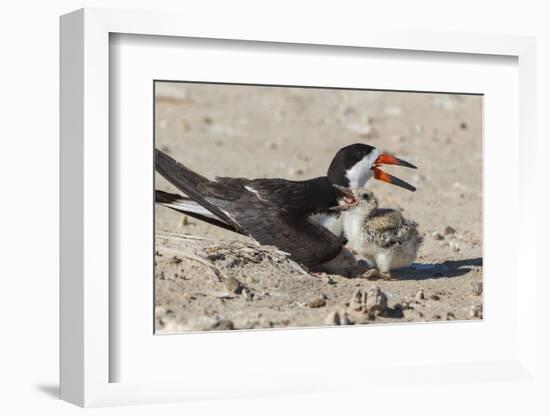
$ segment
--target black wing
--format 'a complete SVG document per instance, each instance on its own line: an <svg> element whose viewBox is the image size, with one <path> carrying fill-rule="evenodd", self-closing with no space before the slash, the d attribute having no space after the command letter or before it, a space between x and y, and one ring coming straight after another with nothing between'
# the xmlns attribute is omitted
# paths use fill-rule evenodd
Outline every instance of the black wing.
<svg viewBox="0 0 550 416"><path fill-rule="evenodd" d="M325 176L303 181L294 181L278 178L256 179L218 177L215 181L203 186L210 191L212 196L235 200L241 197L243 192L250 192L266 204L288 212L295 216L307 217L312 214L328 212L331 207L338 206L338 199L344 197L344 193L337 188Z"/></svg>
<svg viewBox="0 0 550 416"><path fill-rule="evenodd" d="M321 225L311 221L306 217L284 209L257 197L253 192L247 191L242 193L239 198L231 201L223 200L216 200L222 209L228 212L251 237L262 244L275 246L291 255L292 259L308 267L319 265L337 256L342 249L344 242Z"/></svg>
<svg viewBox="0 0 550 416"><path fill-rule="evenodd" d="M314 266L325 262L337 256L343 248L343 242L324 227L308 220L307 216L311 213L326 209L337 204L334 188L325 178L318 178L308 181L299 182L280 179L217 178L217 181L211 181L193 172L163 153L157 150L157 169L164 177L192 199L213 214L221 223L234 228L234 230L250 236L262 244L275 246L291 255L292 259L307 266ZM188 213L185 209L177 211Z"/></svg>

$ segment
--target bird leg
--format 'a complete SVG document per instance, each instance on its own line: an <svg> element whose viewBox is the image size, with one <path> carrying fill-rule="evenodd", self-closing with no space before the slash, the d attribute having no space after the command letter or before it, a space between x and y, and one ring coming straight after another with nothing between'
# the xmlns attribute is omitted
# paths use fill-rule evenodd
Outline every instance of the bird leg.
<svg viewBox="0 0 550 416"><path fill-rule="evenodd" d="M362 275L362 277L367 279L368 280L383 280L387 281L392 280L397 280L392 276L391 272L385 273L384 273L379 270L375 268L371 268L373 269L370 269Z"/></svg>

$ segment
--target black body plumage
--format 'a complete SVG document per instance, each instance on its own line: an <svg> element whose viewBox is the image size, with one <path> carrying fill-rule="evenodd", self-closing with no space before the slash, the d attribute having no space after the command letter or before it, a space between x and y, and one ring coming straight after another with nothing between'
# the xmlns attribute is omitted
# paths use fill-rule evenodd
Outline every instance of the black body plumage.
<svg viewBox="0 0 550 416"><path fill-rule="evenodd" d="M342 249L345 240L336 236L322 226L309 220L311 214L329 212L330 208L338 205L338 200L346 195L331 183L326 176L303 181L293 181L277 178L269 179L252 179L219 177L212 181L194 172L161 151L155 150L155 165L158 172L188 197L211 213L208 217L216 223L223 223L225 228L250 236L262 244L275 246L284 251L289 253L292 259L306 266L315 266L330 260L338 255ZM173 197L172 203L176 199L173 194L157 193L158 202L165 203ZM183 209L178 211L187 212Z"/></svg>

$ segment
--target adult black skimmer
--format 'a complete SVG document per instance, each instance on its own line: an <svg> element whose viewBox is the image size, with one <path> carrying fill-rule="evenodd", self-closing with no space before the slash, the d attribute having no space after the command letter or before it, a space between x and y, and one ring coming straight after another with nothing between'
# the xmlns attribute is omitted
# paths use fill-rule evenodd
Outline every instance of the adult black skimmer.
<svg viewBox="0 0 550 416"><path fill-rule="evenodd" d="M364 277L380 277L387 279L391 277L388 273L395 269L406 267L413 263L416 258L418 250L422 242L422 238L417 229L417 224L404 218L400 211L391 209L379 209L377 199L371 190L364 189L355 190L358 202L356 206L350 208L342 213L344 235L348 240L349 246L357 253L364 256L373 268Z"/></svg>
<svg viewBox="0 0 550 416"><path fill-rule="evenodd" d="M319 265L338 255L345 241L342 237L342 221L338 213L357 202L349 188L364 186L365 182L372 177L411 190L416 189L407 183L380 170L379 166L385 164L399 165L414 168L410 163L380 152L374 147L363 144L354 144L338 150L329 168L327 176L303 181L293 181L282 179L217 178L212 181L194 172L160 151L156 150L156 170L182 192L185 196L156 191L156 202L188 215L220 227L252 237L262 244L273 245L289 253L294 260L307 266Z"/></svg>
<svg viewBox="0 0 550 416"><path fill-rule="evenodd" d="M337 152L330 165L327 172L327 176L332 183L343 187L356 189L363 188L368 180L372 178L401 187L414 192L416 188L404 181L381 170L380 165L396 165L416 169L416 167L410 163L386 153L383 153L374 147L366 144L357 143L342 148ZM342 220L339 212L333 212L329 214L323 213L312 216L312 219L318 222L327 228L337 236L343 235Z"/></svg>
<svg viewBox="0 0 550 416"><path fill-rule="evenodd" d="M272 245L290 254L291 258L297 262L309 267L319 265L336 257L341 251L345 242L343 238L335 235L319 224L309 220L309 215L326 212L339 207L347 208L357 202L350 190L331 183L327 176L303 181L292 181L284 179L252 179L219 177L212 181L194 172L159 150L155 150L156 162L156 170L171 183L186 195L187 197L156 191L156 201L183 213L248 236L265 245Z"/></svg>

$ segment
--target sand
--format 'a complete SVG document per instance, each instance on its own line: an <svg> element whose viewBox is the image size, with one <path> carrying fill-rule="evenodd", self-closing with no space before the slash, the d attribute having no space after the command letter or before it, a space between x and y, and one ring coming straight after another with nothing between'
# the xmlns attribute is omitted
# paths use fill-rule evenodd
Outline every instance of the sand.
<svg viewBox="0 0 550 416"><path fill-rule="evenodd" d="M482 319L482 98L478 96L412 93L162 83L156 86L156 146L204 176L284 177L294 179L306 179L324 174L335 152L342 147L355 142L368 143L417 165L418 171L389 166L385 170L415 185L415 193L372 180L368 185L376 194L382 207L401 209L405 216L417 222L424 241L415 264L395 272L396 281L373 281L360 277L308 273L274 249L258 247L252 240L184 216L161 206L156 209L156 257L155 280L156 328L159 333L189 331L428 321ZM157 174L156 188L172 192L177 190Z"/></svg>

